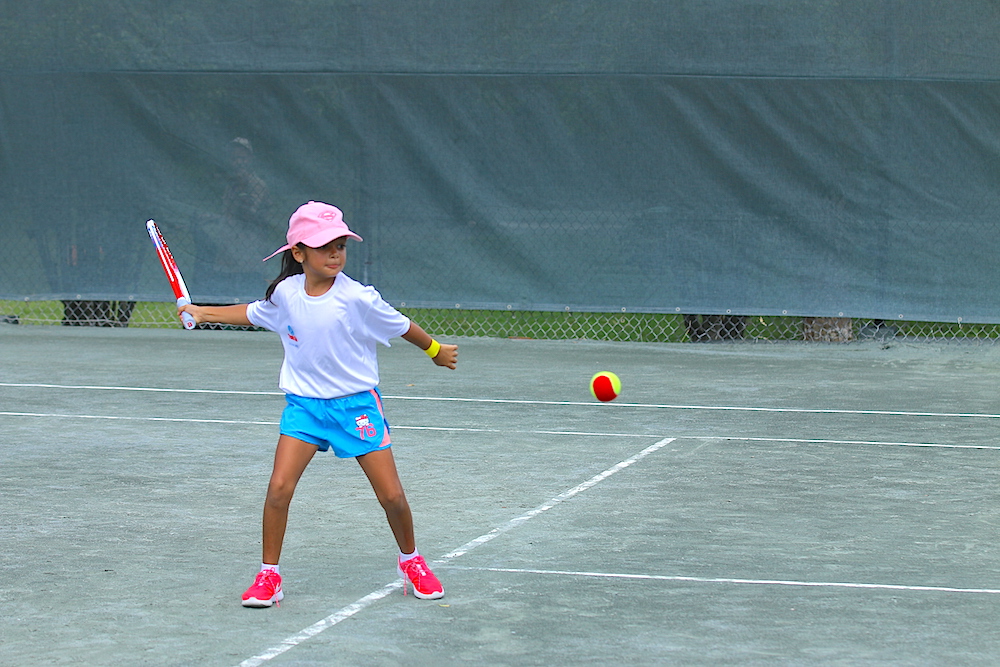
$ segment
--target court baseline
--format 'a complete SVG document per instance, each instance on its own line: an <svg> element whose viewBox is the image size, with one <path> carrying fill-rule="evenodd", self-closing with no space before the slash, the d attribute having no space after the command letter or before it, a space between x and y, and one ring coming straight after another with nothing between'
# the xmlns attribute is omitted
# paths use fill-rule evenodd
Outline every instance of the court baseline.
<svg viewBox="0 0 1000 667"><path fill-rule="evenodd" d="M952 413L946 412L820 408L789 408L758 406L724 406L610 402L602 404L602 409L639 408L687 410L817 414L834 414L923 417L1000 419L1000 414L986 413ZM114 386L86 385L66 385L35 383L12 383L0 382L0 387L109 391L235 395L284 396L281 391L260 391ZM386 395L382 398L396 400L453 402L531 405L568 406L592 406L599 405L591 401L548 401L517 399L499 399Z"/></svg>
<svg viewBox="0 0 1000 667"><path fill-rule="evenodd" d="M677 435L675 439L740 441L753 442L782 442L786 443L855 446L915 447L923 448L1000 450L1000 446L890 441L763 437L721 435L715 436L689 435ZM158 422L277 426L280 422L272 421L154 417L132 417L126 416L0 411L0 416L19 417L122 421L141 421ZM572 431L497 429L464 427L393 425L393 430L409 430L480 433L504 433L586 437L612 437L649 439L661 436L654 434Z"/></svg>
<svg viewBox="0 0 1000 667"><path fill-rule="evenodd" d="M711 578L676 575L665 575L549 570L518 568L472 567L449 565L445 569L520 574L526 574L653 581L685 582L711 584L733 584L804 587L859 589L897 591L933 592L1000 595L1000 589L891 584L848 582L831 582L788 580L730 578L722 577Z"/></svg>

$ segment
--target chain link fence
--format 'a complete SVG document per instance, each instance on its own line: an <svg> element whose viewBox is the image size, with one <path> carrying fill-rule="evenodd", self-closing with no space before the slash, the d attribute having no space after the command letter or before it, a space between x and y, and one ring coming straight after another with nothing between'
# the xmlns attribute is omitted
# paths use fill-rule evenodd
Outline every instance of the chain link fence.
<svg viewBox="0 0 1000 667"><path fill-rule="evenodd" d="M922 322L820 317L657 314L622 312L613 313L409 308L399 309L434 335L542 339L581 339L634 342L803 341L838 343L872 340L942 341L971 340L991 343L1000 339L1000 324L982 324ZM0 301L0 323L11 325L51 325L105 327L162 328L180 327L173 304L149 302L80 300L66 301L9 301ZM246 329L220 325L205 325L201 328Z"/></svg>
<svg viewBox="0 0 1000 667"><path fill-rule="evenodd" d="M0 318L8 325L179 327L142 223L153 217L164 231L197 301L228 304L260 295L276 268L256 260L280 245L289 213L312 198L338 205L364 241L354 252L350 272L437 335L660 341L996 340L1000 318L994 285L1000 284L997 109L1000 105L1000 3L894 2L773 0L740 4L722 0L522 3L298 0L290 3L155 2L33 0L1 4L0 149Z"/></svg>

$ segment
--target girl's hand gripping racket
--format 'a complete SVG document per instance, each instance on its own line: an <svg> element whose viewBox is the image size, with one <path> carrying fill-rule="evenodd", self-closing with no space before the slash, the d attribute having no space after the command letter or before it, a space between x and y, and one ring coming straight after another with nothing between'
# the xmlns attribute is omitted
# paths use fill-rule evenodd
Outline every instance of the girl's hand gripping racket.
<svg viewBox="0 0 1000 667"><path fill-rule="evenodd" d="M153 220L148 220L146 224L147 231L152 241L163 269L171 285L178 307L191 303L190 295L174 259L165 241L156 224ZM196 325L194 318L189 313L185 312L181 314L184 327L189 330L194 329Z"/></svg>

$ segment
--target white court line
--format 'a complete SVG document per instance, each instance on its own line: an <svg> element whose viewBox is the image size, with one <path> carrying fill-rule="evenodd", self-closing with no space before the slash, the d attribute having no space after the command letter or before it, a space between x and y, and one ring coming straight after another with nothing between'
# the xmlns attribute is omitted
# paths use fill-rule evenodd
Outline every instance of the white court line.
<svg viewBox="0 0 1000 667"><path fill-rule="evenodd" d="M728 440L758 442L780 442L812 444L861 445L884 446L961 449L1000 450L1000 446L984 445L903 442L820 439L761 437L732 436L677 436L678 438L689 439Z"/></svg>
<svg viewBox="0 0 1000 667"><path fill-rule="evenodd" d="M760 437L714 435L710 436L696 435L673 436L677 439L715 440L726 440L760 442L779 442L813 444L957 449L1000 450L1000 446L960 444L820 439ZM39 413L0 411L0 416L20 417L126 421L146 421L157 422L276 426L279 421L260 421L188 418L144 417L50 413ZM541 430L493 429L468 427L420 426L392 425L393 430L413 430L451 432L524 434L587 437L608 437L649 439L661 436L654 434Z"/></svg>
<svg viewBox="0 0 1000 667"><path fill-rule="evenodd" d="M628 467L672 442L675 438L664 438L623 461L582 483L556 496L539 506L442 556L434 563L443 563L459 557L539 515L566 500L592 487L618 472ZM287 651L310 638L352 616L379 600L385 597L401 586L401 582L394 582L364 597L271 647L256 656L247 659L240 663L239 667L257 667L267 661Z"/></svg>
<svg viewBox="0 0 1000 667"><path fill-rule="evenodd" d="M367 607L402 587L402 581L398 580L387 585L382 588L367 595L349 605L293 635L289 636L276 645L240 663L239 667L256 667L278 656L335 625L353 616Z"/></svg>
<svg viewBox="0 0 1000 667"><path fill-rule="evenodd" d="M726 411L805 414L839 414L893 416L1000 419L1000 414L982 413L965 413L819 408L785 408L754 406L730 406L630 403L618 402L598 403L591 401L548 401L517 399L497 399L384 395L383 399L421 401L458 402L500 404L602 407L599 409L639 408L685 410ZM283 392L203 389L182 389L143 387L45 384L41 383L14 383L0 382L0 387L116 391L210 394L225 395L282 396Z"/></svg>
<svg viewBox="0 0 1000 667"><path fill-rule="evenodd" d="M906 585L848 582L824 582L758 579L724 578L713 578L686 576L650 575L532 569L450 566L446 569L453 569L522 574L556 575L561 576L645 580L680 582L760 585L881 590L931 592L988 594L1000 594L1000 589L976 588L963 588L939 586Z"/></svg>
<svg viewBox="0 0 1000 667"><path fill-rule="evenodd" d="M268 396L283 396L284 392L276 391L253 391L231 390L199 389L185 389L142 387L90 385L71 385L36 383L16 383L0 382L0 386L19 388L42 388L76 390L120 391L133 392L176 393L209 394L255 395Z"/></svg>
<svg viewBox="0 0 1000 667"><path fill-rule="evenodd" d="M18 412L0 411L0 416L78 419L91 420L136 421L170 422L275 426L281 423L277 421L263 421L187 418L145 417L102 415ZM652 439L661 436L650 434L594 432L570 431L521 431L506 429L498 429L467 427L418 426L392 425L392 430L414 430L482 433L519 433L545 435L592 436Z"/></svg>
<svg viewBox="0 0 1000 667"><path fill-rule="evenodd" d="M0 411L0 416L30 417L43 418L58 418L92 420L137 421L170 422L250 425L279 425L278 421L260 421L238 420L182 418L148 417L139 417L104 415L63 414L57 413L40 413Z"/></svg>
<svg viewBox="0 0 1000 667"><path fill-rule="evenodd" d="M389 396L384 397L399 400L458 402L566 406L582 406L606 408L640 408L686 410L723 411L807 414L831 414L932 417L975 418L1000 419L1000 414L982 413L961 413L910 411L874 410L819 408L784 408L753 406L687 405L673 404L659 404L614 402L598 403L591 401L548 401L513 399L485 399L440 397Z"/></svg>

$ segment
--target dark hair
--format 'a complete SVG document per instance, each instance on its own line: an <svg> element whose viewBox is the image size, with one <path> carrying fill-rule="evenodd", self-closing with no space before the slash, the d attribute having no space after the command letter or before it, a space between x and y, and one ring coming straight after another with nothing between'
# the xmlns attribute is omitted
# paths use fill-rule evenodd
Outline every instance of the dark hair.
<svg viewBox="0 0 1000 667"><path fill-rule="evenodd" d="M279 283L285 279L293 275L305 273L301 263L295 260L291 248L283 252L280 273L269 285L266 291L265 299L270 301L274 291ZM297 246L304 247L301 243Z"/></svg>

